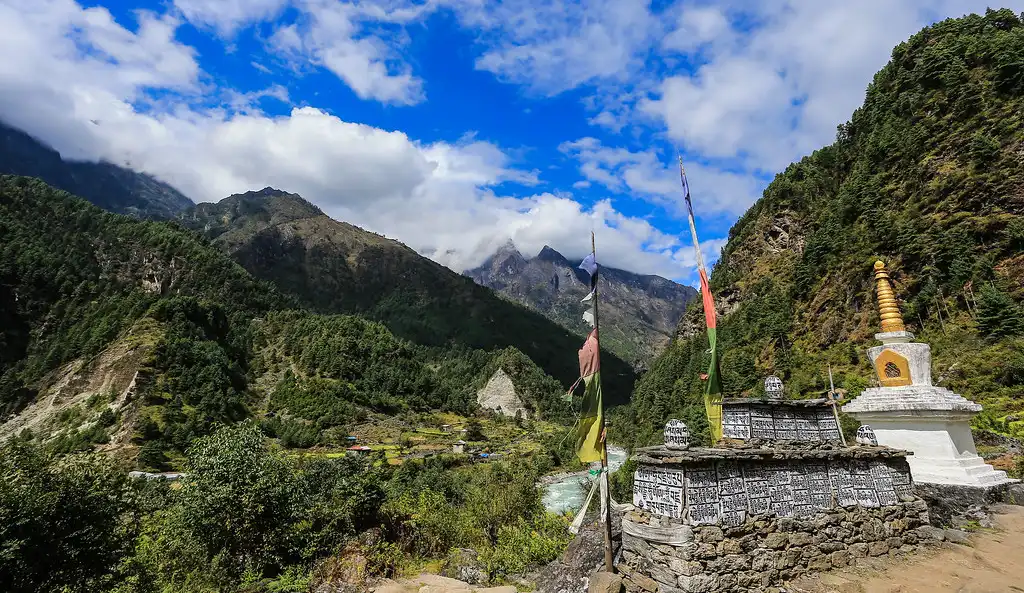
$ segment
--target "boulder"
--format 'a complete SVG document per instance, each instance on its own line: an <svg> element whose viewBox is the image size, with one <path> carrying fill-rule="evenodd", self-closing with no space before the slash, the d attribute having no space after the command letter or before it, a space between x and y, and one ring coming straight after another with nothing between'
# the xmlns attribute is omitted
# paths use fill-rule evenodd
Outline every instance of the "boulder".
<svg viewBox="0 0 1024 593"><path fill-rule="evenodd" d="M452 551L449 555L441 572L443 576L459 580L472 585L485 584L488 580L485 567L479 559L476 550L460 548Z"/></svg>
<svg viewBox="0 0 1024 593"><path fill-rule="evenodd" d="M587 589L588 593L620 593L623 586L622 577L616 574L602 571L592 573L589 577Z"/></svg>
<svg viewBox="0 0 1024 593"><path fill-rule="evenodd" d="M966 545L970 545L969 535L966 532L954 529L946 529L943 533L945 540L955 544Z"/></svg>

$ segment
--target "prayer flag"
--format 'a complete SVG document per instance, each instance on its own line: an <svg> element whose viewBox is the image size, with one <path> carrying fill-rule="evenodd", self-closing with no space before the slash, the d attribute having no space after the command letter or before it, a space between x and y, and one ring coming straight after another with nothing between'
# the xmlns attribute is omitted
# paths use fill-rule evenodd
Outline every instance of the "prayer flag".
<svg viewBox="0 0 1024 593"><path fill-rule="evenodd" d="M595 327L589 335L583 346L579 351L580 374L585 385L584 395L581 408L580 422L577 440L578 457L582 462L587 463L602 460L603 414L598 331Z"/></svg>
<svg viewBox="0 0 1024 593"><path fill-rule="evenodd" d="M688 213L688 218L700 279L701 291L709 344L710 363L707 373L700 376L705 382L705 390L704 401L712 438L715 443L722 438L722 390L717 351L717 323L714 299L711 290L698 239L689 188L680 155L679 162L681 181Z"/></svg>

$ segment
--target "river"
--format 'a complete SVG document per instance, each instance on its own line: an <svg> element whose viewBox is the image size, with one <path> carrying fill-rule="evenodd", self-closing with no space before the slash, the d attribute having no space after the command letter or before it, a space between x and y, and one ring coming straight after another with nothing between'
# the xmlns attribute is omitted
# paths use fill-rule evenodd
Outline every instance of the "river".
<svg viewBox="0 0 1024 593"><path fill-rule="evenodd" d="M584 479L590 481L597 477L585 471L569 474L551 476L541 482L541 486L544 490L543 503L547 510L560 514L570 509L575 510L580 508L586 495L579 486L579 482ZM625 450L614 446L608 446L608 460L610 472L616 471L627 459L627 454ZM595 468L599 465L595 464Z"/></svg>

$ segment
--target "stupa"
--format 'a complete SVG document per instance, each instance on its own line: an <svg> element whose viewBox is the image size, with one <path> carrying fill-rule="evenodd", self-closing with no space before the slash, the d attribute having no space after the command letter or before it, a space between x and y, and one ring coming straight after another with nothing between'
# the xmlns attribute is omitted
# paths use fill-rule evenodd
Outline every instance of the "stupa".
<svg viewBox="0 0 1024 593"><path fill-rule="evenodd" d="M874 336L882 345L869 348L868 353L881 386L866 389L853 401L843 406L843 410L871 427L880 445L914 452L907 458L915 482L986 487L1014 481L984 462L977 453L970 427L970 418L982 410L982 406L949 390L932 384L930 348L928 344L914 341L914 336L906 330L884 263L876 260L874 270L882 331Z"/></svg>

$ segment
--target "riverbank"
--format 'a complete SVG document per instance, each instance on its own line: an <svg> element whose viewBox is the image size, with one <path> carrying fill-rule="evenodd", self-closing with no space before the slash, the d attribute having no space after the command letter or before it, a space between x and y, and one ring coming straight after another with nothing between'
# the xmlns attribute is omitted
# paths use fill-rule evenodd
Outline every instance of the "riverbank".
<svg viewBox="0 0 1024 593"><path fill-rule="evenodd" d="M563 513L569 510L577 509L582 505L585 494L580 486L581 480L590 480L594 477L590 474L591 469L596 469L600 464L594 464L590 469L574 472L563 472L542 477L538 482L538 486L544 490L543 501L545 508L552 512ZM610 444L608 448L609 464L609 471L614 472L625 462L628 456L625 449Z"/></svg>

